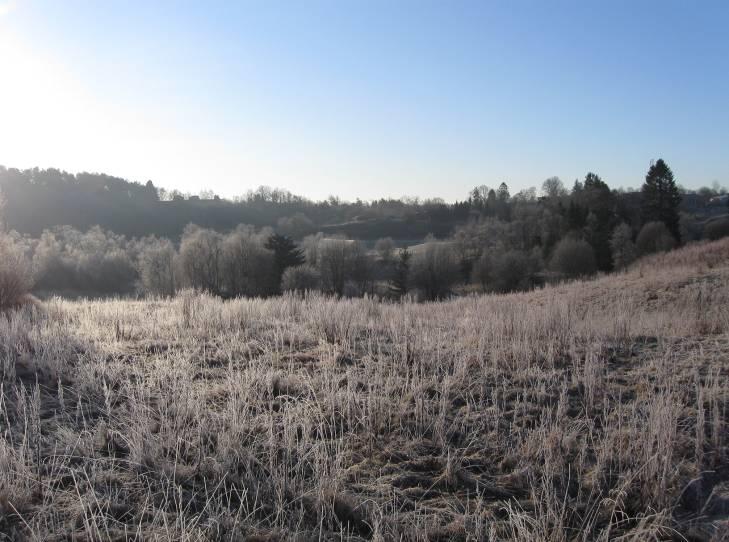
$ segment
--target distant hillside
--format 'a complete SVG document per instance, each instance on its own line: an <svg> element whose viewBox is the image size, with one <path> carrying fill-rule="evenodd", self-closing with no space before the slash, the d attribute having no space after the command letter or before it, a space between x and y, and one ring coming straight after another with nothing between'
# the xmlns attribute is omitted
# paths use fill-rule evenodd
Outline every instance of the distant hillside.
<svg viewBox="0 0 729 542"><path fill-rule="evenodd" d="M37 237L44 229L67 224L83 231L94 225L128 236L156 235L177 238L187 224L193 223L220 231L228 231L243 223L258 227L271 226L297 238L318 231L364 239L388 236L406 239L421 239L430 232L447 236L456 224L466 221L469 215L468 205L459 203L448 205L440 201L407 202L384 199L372 202L344 202L334 198L324 201L315 202L282 190L261 187L234 201L217 198L204 199L160 190L150 181L144 184L102 174L81 173L76 175L54 169L42 170L36 168L28 170L8 169L0 166L0 187L6 200L5 218L8 228Z"/></svg>
<svg viewBox="0 0 729 542"><path fill-rule="evenodd" d="M177 240L187 224L193 223L222 232L230 231L240 224L249 224L259 228L268 226L297 239L316 232L369 241L389 236L402 242L418 242L430 234L440 238L450 236L458 226L483 217L494 216L508 222L530 214L528 207L537 208L545 198L537 198L535 189L525 190L510 197L505 183L500 187L498 198L505 196L491 206L484 186L473 190L464 201L448 204L440 200L406 200L384 199L368 202L348 202L332 197L324 201L312 201L284 190L260 187L233 201L215 197L185 196L178 192L169 193L156 187L151 180L144 184L98 173L71 174L57 169L10 169L0 166L0 188L6 200L5 219L8 228L36 237L44 230L63 225L69 225L83 231L95 225L133 238L152 234ZM727 207L709 189L695 194L683 194L682 211L705 217L726 213ZM616 197L615 211L630 223L637 214L640 204L640 193L613 192ZM557 212L567 217L567 199Z"/></svg>

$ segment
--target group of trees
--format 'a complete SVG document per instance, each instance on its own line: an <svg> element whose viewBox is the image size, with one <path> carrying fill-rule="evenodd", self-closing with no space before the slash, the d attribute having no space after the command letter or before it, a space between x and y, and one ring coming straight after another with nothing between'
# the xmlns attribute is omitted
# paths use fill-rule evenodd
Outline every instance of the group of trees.
<svg viewBox="0 0 729 542"><path fill-rule="evenodd" d="M650 166L641 192L627 194L612 190L597 174L589 173L568 190L556 176L544 181L540 197L533 188L511 195L505 182L495 189L480 186L471 191L466 202L449 206L449 216L465 216L447 236L428 236L420 243L385 236L373 244L330 233L310 233L315 226L308 217L298 212L272 226L240 225L223 232L207 226L188 224L178 238L151 235L130 237L94 226L83 232L68 225L49 228L36 237L13 232L4 238L29 266L38 291L83 295L114 295L147 294L168 296L183 288L197 288L226 297L275 295L288 290L320 290L341 296L376 295L396 298L412 292L424 299L441 299L458 290L503 292L527 289L548 281L579 277L625 268L640 255L669 249L679 243L697 238L697 220L680 211L681 193L666 162L659 160ZM284 191L260 190L249 194L246 201L252 206L305 206L309 203ZM729 234L729 219L720 217L703 225L704 236L713 239ZM148 203L158 201L160 193L150 183L138 186L128 197ZM67 178L69 184L94 186L98 176ZM110 178L116 198L122 197L118 180ZM43 184L43 175L34 174L33 181ZM331 208L344 203L330 201ZM413 202L402 205L423 206Z"/></svg>
<svg viewBox="0 0 729 542"><path fill-rule="evenodd" d="M267 226L297 241L318 231L328 235L341 234L348 238L372 241L386 237L415 242L430 233L441 239L450 235L457 226L481 217L495 218L507 223L519 218L515 213L515 206L539 202L536 188L512 194L505 182L492 189L482 186L473 189L463 201L447 203L439 199L412 198L344 201L334 197L317 202L280 189L260 187L234 199L221 199L208 190L196 196L158 188L152 181L138 183L103 174L86 173L72 174L56 169L34 169L20 170L0 166L0 187L8 201L5 218L8 228L37 237L45 230L64 225L85 231L94 226L130 237L159 236L178 241L187 225L192 223L221 232L231 231L239 224L248 224L260 229ZM543 199L553 201L571 199L579 206L572 209L571 221L586 220L585 208L589 207L600 219L598 206L569 193L558 178L552 177L543 184ZM612 194L613 205L630 208L635 202L631 192L610 191L605 185L604 192ZM703 188L690 195L702 206L718 192L715 188ZM586 190L599 198L600 188L592 190L591 181L585 178ZM658 202L655 219L665 221L658 210L670 202ZM678 187L680 193L688 192Z"/></svg>
<svg viewBox="0 0 729 542"><path fill-rule="evenodd" d="M468 279L485 290L507 291L521 289L550 280L587 276L598 271L606 272L625 268L639 255L671 248L682 240L680 206L681 194L670 169L662 159L650 165L641 193L624 194L611 190L599 176L591 172L569 190L555 177L547 179L542 186L542 196L537 198L534 191L526 191L511 197L503 184L497 191L473 190L471 197L483 210L476 219L458 228L454 237L464 281ZM499 211L499 202L506 202L508 211ZM691 218L684 216L685 223Z"/></svg>
<svg viewBox="0 0 729 542"><path fill-rule="evenodd" d="M9 201L5 219L10 229L37 237L45 230L62 225L68 225L83 231L96 225L129 237L157 236L179 239L186 226L191 223L219 231L229 231L241 224L249 224L258 228L271 227L281 234L297 240L320 231L329 234L340 232L350 237L372 240L389 235L410 239L423 238L429 231L441 236L447 235L455 224L467 218L469 210L467 203L446 204L440 199L422 200L416 198L343 201L335 197L320 201L313 201L284 190L262 186L233 199L221 199L208 190L196 196L157 188L151 180L143 183L133 182L104 174L86 173L73 174L56 169L34 169L21 170L0 166L0 189Z"/></svg>

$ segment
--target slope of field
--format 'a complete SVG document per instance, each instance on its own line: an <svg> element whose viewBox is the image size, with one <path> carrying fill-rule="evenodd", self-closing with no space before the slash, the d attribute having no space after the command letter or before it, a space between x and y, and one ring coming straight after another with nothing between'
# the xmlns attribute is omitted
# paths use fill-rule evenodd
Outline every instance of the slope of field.
<svg viewBox="0 0 729 542"><path fill-rule="evenodd" d="M368 300L330 300L319 296L223 301L190 292L170 301L48 301L43 310L25 309L0 318L0 531L7 539L68 540L282 540L364 539L381 540L720 540L729 517L728 415L729 399L729 239L643 260L626 273L515 295L472 297L434 304L391 304Z"/></svg>

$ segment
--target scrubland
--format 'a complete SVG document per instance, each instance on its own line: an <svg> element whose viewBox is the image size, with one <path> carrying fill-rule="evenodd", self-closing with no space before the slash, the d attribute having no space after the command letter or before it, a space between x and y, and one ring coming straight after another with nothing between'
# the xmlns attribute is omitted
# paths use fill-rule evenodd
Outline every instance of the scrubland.
<svg viewBox="0 0 729 542"><path fill-rule="evenodd" d="M0 532L6 540L506 540L722 540L729 516L729 431L729 239L642 259L626 272L519 294L466 297L438 303L391 303L368 299L334 299L316 295L226 301L189 291L169 300L67 301L53 298L41 306L17 309L0 318Z"/></svg>

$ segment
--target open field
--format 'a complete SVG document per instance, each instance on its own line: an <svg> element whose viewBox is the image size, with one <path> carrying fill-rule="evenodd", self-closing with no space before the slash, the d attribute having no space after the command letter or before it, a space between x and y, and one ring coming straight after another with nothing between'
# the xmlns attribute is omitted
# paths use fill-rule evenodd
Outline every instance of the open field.
<svg viewBox="0 0 729 542"><path fill-rule="evenodd" d="M642 260L626 273L520 294L464 298L431 304L392 304L363 299L337 301L319 296L224 301L188 292L170 301L48 301L41 310L30 307L0 318L0 538L48 540L244 540L372 539L377 540L722 540L729 517L729 363L729 239Z"/></svg>

